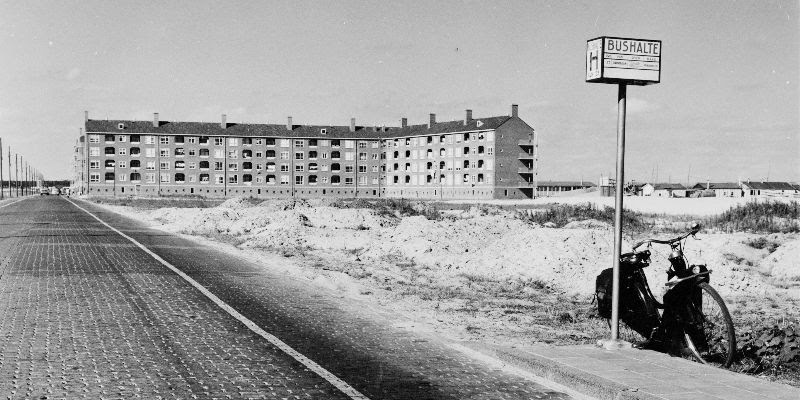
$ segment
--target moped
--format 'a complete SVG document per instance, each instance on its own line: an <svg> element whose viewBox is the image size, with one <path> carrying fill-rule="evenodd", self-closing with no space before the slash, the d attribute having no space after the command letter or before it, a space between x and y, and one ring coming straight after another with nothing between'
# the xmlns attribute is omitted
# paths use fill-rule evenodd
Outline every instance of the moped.
<svg viewBox="0 0 800 400"><path fill-rule="evenodd" d="M710 285L710 270L704 265L689 265L683 251L686 239L695 236L702 228L695 222L687 233L671 239L648 239L635 243L631 252L620 255L620 297L619 302L620 332L626 326L646 339L639 346L679 355L689 355L701 362L727 367L733 362L736 345L734 327L730 314L722 298ZM663 303L658 302L650 289L643 269L650 265L650 249L653 244L665 244L672 248L669 256L670 266L667 275L666 292L663 297ZM598 311L601 317L611 319L611 293L612 287L611 268L601 272L596 281L596 294L598 302ZM636 251L645 244L645 249Z"/></svg>

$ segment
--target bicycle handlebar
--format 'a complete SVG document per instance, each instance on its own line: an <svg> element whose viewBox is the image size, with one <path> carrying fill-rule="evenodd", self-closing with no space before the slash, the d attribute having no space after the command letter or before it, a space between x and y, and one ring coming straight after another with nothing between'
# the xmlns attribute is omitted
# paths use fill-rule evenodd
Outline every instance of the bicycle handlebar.
<svg viewBox="0 0 800 400"><path fill-rule="evenodd" d="M699 232L701 226L697 223L693 223L690 229L690 231L685 234L679 236L672 239L663 240L650 238L636 243L634 244L633 249L634 251L639 247L644 244L654 243L661 244L671 244L687 238L688 236L692 236Z"/></svg>

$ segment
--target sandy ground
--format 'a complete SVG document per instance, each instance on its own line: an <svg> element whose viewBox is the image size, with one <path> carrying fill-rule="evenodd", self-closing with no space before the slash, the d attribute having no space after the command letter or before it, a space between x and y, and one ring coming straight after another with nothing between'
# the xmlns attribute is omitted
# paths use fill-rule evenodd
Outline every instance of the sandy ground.
<svg viewBox="0 0 800 400"><path fill-rule="evenodd" d="M300 277L340 295L369 300L377 307L400 313L452 338L523 345L541 341L560 343L592 342L607 328L592 318L595 275L611 264L613 229L599 221L579 221L562 228L548 228L524 222L513 212L491 207L474 207L464 211L447 211L444 219L434 222L421 216L403 217L377 215L373 210L332 208L322 201L271 200L255 205L243 199L232 199L215 208L163 208L145 213L129 207L103 206L163 230L191 236L290 275ZM736 316L779 322L780 318L800 321L800 239L797 234L701 233L686 243L686 254L691 263L707 263L712 270L712 282ZM727 199L654 199L655 205L637 199L626 203L642 211L657 209L662 213L711 215L722 212L738 201ZM653 292L660 298L666 276L668 247L653 247L653 264L646 271ZM771 248L758 249L745 244L764 235ZM549 198L541 202L580 202L581 198ZM624 238L623 251L628 249L637 238Z"/></svg>

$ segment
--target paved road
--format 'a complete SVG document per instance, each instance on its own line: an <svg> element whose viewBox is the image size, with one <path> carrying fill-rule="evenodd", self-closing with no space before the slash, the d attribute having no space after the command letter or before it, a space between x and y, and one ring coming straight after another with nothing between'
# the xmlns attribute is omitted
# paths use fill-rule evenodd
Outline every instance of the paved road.
<svg viewBox="0 0 800 400"><path fill-rule="evenodd" d="M533 382L475 362L435 338L392 328L392 316L366 310L361 303L334 297L297 280L264 270L242 259L204 248L196 243L144 227L135 222L80 201L76 203L141 244L209 290L215 296L268 333L303 355L293 356L255 332L142 249L62 197L36 197L13 204L0 203L0 378L0 394L13 398L223 398L352 399L361 394L371 399L494 399L569 398ZM313 362L302 363L305 356Z"/></svg>

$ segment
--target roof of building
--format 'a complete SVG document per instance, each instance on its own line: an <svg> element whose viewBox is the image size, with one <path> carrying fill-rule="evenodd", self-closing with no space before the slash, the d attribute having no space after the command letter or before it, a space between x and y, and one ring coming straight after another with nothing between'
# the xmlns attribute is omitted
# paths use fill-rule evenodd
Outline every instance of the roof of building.
<svg viewBox="0 0 800 400"><path fill-rule="evenodd" d="M756 182L748 181L746 182L742 182L742 185L746 185L749 189L764 190L795 190L791 183L785 182Z"/></svg>
<svg viewBox="0 0 800 400"><path fill-rule="evenodd" d="M684 190L687 188L682 185L678 183L657 183L653 184L649 183L646 185L651 185L654 189L655 190Z"/></svg>
<svg viewBox="0 0 800 400"><path fill-rule="evenodd" d="M588 181L538 181L537 185L541 187L542 186L567 187L592 187L597 186L593 183Z"/></svg>
<svg viewBox="0 0 800 400"><path fill-rule="evenodd" d="M709 182L705 183L698 183L691 188L696 189L704 189L702 190L709 189L713 190L732 189L740 189L740 184L733 182Z"/></svg>
<svg viewBox="0 0 800 400"><path fill-rule="evenodd" d="M484 118L476 118L464 125L464 120L437 122L429 128L427 124L411 125L404 128L398 127L386 127L384 132L381 127L356 126L354 132L350 132L350 126L294 125L290 131L285 124L260 124L228 123L224 129L220 123L159 121L158 127L153 127L153 121L109 120L86 120L85 129L87 133L165 134L170 135L215 136L299 137L308 138L388 138L492 130L499 127L514 117L506 116ZM124 128L119 130L119 124L123 124ZM321 133L324 128L326 133Z"/></svg>

